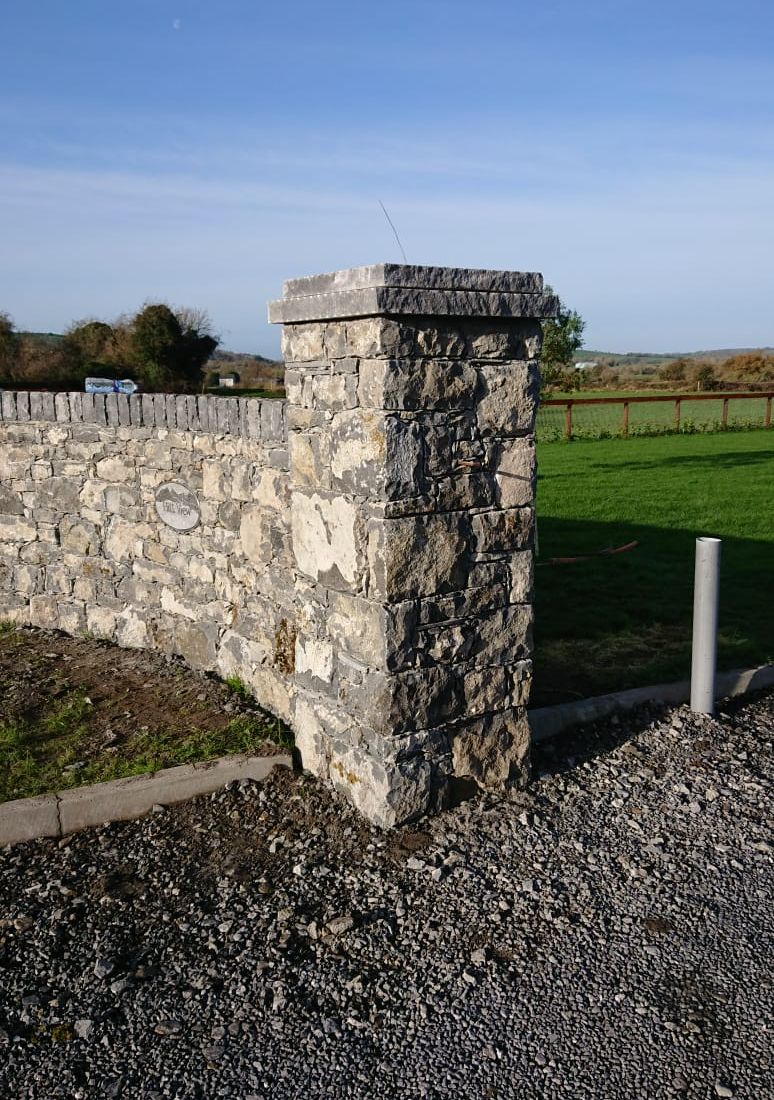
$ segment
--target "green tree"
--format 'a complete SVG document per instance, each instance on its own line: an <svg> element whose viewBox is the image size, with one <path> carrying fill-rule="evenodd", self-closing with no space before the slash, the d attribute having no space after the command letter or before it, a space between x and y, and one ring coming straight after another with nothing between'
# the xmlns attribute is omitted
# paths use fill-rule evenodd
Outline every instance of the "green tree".
<svg viewBox="0 0 774 1100"><path fill-rule="evenodd" d="M12 381L18 363L20 348L20 337L15 331L13 322L8 314L0 311L0 382L7 384Z"/></svg>
<svg viewBox="0 0 774 1100"><path fill-rule="evenodd" d="M218 344L217 339L207 330L209 323L204 313L184 309L176 313L165 303L149 303L138 312L130 323L131 338L130 343L131 357L139 372L141 381L147 389L177 388L197 391L201 383L201 370Z"/></svg>
<svg viewBox="0 0 774 1100"><path fill-rule="evenodd" d="M543 339L541 362L542 389L547 390L560 386L578 389L579 381L573 368L574 354L582 347L585 322L577 311L569 309L560 299L557 317L542 321ZM554 293L550 286L546 286L545 291L550 294Z"/></svg>

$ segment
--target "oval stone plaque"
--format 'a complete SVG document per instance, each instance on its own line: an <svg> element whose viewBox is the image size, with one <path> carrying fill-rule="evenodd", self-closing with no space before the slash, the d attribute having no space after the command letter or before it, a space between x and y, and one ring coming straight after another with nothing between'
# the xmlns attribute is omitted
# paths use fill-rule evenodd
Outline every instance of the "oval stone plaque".
<svg viewBox="0 0 774 1100"><path fill-rule="evenodd" d="M177 482L169 482L161 484L157 489L155 496L155 505L158 516L165 523L174 529L181 532L189 531L195 528L200 522L200 512L199 503L195 494L184 484Z"/></svg>

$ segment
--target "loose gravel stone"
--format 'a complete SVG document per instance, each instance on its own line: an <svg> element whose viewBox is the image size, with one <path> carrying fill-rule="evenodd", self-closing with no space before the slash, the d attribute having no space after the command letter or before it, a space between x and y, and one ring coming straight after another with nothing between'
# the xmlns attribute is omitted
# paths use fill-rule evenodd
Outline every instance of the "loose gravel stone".
<svg viewBox="0 0 774 1100"><path fill-rule="evenodd" d="M592 1100L772 1096L770 901L773 883L770 819L774 693L726 705L717 718L651 708L590 728L536 753L534 782L508 802L484 795L409 829L381 834L309 778L278 772L265 784L242 783L143 819L0 851L0 1096L21 1100L106 1097L146 1100L444 1097Z"/></svg>

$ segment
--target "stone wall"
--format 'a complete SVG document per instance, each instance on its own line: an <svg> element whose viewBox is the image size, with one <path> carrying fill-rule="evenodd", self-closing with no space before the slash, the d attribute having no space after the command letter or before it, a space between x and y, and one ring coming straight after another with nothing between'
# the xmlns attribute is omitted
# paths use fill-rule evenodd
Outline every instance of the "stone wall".
<svg viewBox="0 0 774 1100"><path fill-rule="evenodd" d="M154 395L135 396L4 392L0 402L0 618L106 639L127 647L152 648L182 656L192 667L240 677L271 710L290 721L295 609L288 513L290 494L284 401ZM183 483L199 498L200 524L181 533L160 520L154 504L158 488L168 482Z"/></svg>
<svg viewBox="0 0 774 1100"><path fill-rule="evenodd" d="M287 282L284 298L270 307L271 319L284 324L287 402L149 395L138 397L30 394L0 394L0 616L179 654L195 666L241 677L264 705L292 723L304 766L340 789L372 820L389 827L445 805L458 777L499 789L526 781L530 738L525 709L530 686L534 441L542 317L552 315L557 300L543 294L539 274L380 265ZM156 503L170 481L201 513L198 527L179 532L160 520Z"/></svg>

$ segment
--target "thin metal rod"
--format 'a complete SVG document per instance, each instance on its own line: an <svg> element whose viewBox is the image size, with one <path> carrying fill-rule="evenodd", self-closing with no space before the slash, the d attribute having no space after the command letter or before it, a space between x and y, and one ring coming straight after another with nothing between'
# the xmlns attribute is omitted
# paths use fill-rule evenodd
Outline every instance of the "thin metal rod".
<svg viewBox="0 0 774 1100"><path fill-rule="evenodd" d="M693 711L708 714L714 713L720 564L721 540L716 538L702 537L696 540L694 598L692 660L690 706Z"/></svg>

